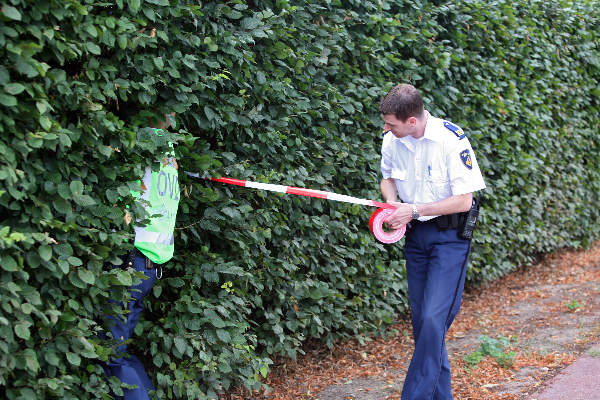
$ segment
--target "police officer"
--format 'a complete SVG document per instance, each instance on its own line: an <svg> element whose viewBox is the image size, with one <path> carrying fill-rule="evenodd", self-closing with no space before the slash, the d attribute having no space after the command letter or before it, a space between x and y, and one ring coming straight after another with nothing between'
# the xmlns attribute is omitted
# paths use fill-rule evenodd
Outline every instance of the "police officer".
<svg viewBox="0 0 600 400"><path fill-rule="evenodd" d="M443 400L452 399L450 371L445 342L445 336L460 307L471 241L460 236L466 213L474 203L473 192L484 189L485 185L472 148L462 129L450 122L434 117L425 110L420 92L413 85L401 84L394 87L379 103L379 109L384 121L381 167L383 177L380 186L384 199L398 207L386 221L390 228L396 229L406 225L405 254L414 343L414 350L402 391L402 400ZM402 201L397 203L397 194Z"/></svg>
<svg viewBox="0 0 600 400"><path fill-rule="evenodd" d="M131 301L124 308L129 311L123 316L107 316L108 326L112 333L112 337L119 344L117 352L104 367L108 376L117 376L121 382L137 387L130 389L124 389L124 400L149 400L149 392L154 388L141 363L135 356L127 354L127 343L121 344L131 338L143 308L143 299L151 290L157 278L162 276L162 265L171 259L174 253L174 229L180 194L177 163L171 154L160 159L160 170L154 171L148 165L140 185L140 192L133 194L143 201L143 205L150 216L150 222L144 226L135 226L135 234L134 249L124 259L125 265L145 274L147 278L140 283L130 288ZM160 135L163 129L169 128L169 117L166 121L158 124L160 129L154 129L154 133Z"/></svg>

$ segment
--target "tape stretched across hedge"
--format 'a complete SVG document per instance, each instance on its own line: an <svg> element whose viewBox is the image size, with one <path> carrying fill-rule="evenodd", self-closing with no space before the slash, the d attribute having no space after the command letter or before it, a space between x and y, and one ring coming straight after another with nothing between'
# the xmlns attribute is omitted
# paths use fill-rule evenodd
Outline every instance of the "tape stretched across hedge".
<svg viewBox="0 0 600 400"><path fill-rule="evenodd" d="M365 198L378 198L380 130L376 102L394 84L409 80L423 91L429 111L462 126L473 144L488 185L468 277L471 284L492 279L557 248L585 246L599 237L600 154L597 135L600 125L599 1L396 1L376 0L183 2L176 0L132 0L125 2L6 0L0 7L0 252L0 387L8 399L107 397L111 390L120 393L119 382L105 380L98 362L111 356L110 342L100 341L98 320L109 298L126 299L128 286L141 279L130 271L102 269L126 250L132 233L125 214L142 217L130 194L146 165L168 147L144 128L153 118L175 110L180 165L184 170L329 191ZM130 349L144 362L161 398L213 398L235 385L259 388L274 355L295 356L309 337L331 344L336 338L381 333L407 305L401 245L385 246L375 241L367 227L371 210L360 206L246 190L182 177L183 193L176 230L176 258L165 267L165 276L154 288Z"/></svg>

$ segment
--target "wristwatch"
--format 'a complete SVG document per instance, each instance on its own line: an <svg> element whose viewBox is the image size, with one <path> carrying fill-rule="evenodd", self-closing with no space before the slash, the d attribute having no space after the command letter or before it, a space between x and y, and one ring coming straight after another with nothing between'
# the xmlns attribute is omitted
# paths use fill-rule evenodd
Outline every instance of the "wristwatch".
<svg viewBox="0 0 600 400"><path fill-rule="evenodd" d="M416 204L412 204L412 219L417 219L421 216L420 215L418 211L417 206Z"/></svg>

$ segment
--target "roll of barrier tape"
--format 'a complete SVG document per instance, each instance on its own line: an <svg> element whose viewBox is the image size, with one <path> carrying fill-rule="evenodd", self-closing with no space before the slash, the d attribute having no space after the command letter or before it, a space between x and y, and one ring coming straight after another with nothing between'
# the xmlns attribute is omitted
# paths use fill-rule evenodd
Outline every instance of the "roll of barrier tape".
<svg viewBox="0 0 600 400"><path fill-rule="evenodd" d="M369 222L369 227L371 232L375 237L376 239L385 244L391 244L396 242L400 240L404 236L406 229L406 225L398 229L390 231L385 231L383 228L383 224L386 218L390 216L394 211L393 209L389 209L379 208L371 216Z"/></svg>

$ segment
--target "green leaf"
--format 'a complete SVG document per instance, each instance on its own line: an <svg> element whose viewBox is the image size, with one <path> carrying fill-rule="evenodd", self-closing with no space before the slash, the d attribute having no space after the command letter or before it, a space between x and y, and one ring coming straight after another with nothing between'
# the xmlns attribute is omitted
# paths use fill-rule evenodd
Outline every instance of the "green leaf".
<svg viewBox="0 0 600 400"><path fill-rule="evenodd" d="M214 310L209 309L205 311L205 315L209 320L214 327L218 328L222 328L226 326L226 325L222 319L222 318L217 315Z"/></svg>
<svg viewBox="0 0 600 400"><path fill-rule="evenodd" d="M38 250L38 253L42 259L42 260L47 261L49 261L51 259L52 255L52 249L50 245L41 245Z"/></svg>
<svg viewBox="0 0 600 400"><path fill-rule="evenodd" d="M36 102L36 107L38 110L40 114L44 114L47 111L48 107L48 103L44 101L40 101Z"/></svg>
<svg viewBox="0 0 600 400"><path fill-rule="evenodd" d="M74 365L75 366L79 366L81 362L81 358L78 354L70 352L66 352L66 357L70 364Z"/></svg>
<svg viewBox="0 0 600 400"><path fill-rule="evenodd" d="M67 258L67 262L68 261L70 265L75 266L80 266L83 264L81 260L77 257L71 256Z"/></svg>
<svg viewBox="0 0 600 400"><path fill-rule="evenodd" d="M229 219L234 220L242 218L240 213L237 209L228 207L223 207L221 211L229 217Z"/></svg>
<svg viewBox="0 0 600 400"><path fill-rule="evenodd" d="M3 15L10 19L18 21L21 21L22 17L20 12L14 7L7 5L3 5L0 11L4 14Z"/></svg>
<svg viewBox="0 0 600 400"><path fill-rule="evenodd" d="M2 267L5 271L12 272L17 271L17 267L18 265L17 263L12 256L6 255L2 257L0 262Z"/></svg>
<svg viewBox="0 0 600 400"><path fill-rule="evenodd" d="M3 85L8 84L8 83L10 80L10 76L7 69L3 66L0 66L0 84Z"/></svg>
<svg viewBox="0 0 600 400"><path fill-rule="evenodd" d="M250 30L254 29L260 25L260 20L253 18L245 18L241 21L240 25L242 29Z"/></svg>
<svg viewBox="0 0 600 400"><path fill-rule="evenodd" d="M63 133L60 133L59 136L59 140L62 146L66 147L70 147L72 144L72 142L69 136Z"/></svg>
<svg viewBox="0 0 600 400"><path fill-rule="evenodd" d="M72 194L70 189L68 185L65 183L59 183L57 187L57 192L62 199L68 200L72 198Z"/></svg>
<svg viewBox="0 0 600 400"><path fill-rule="evenodd" d="M266 83L266 77L264 73L259 71L256 75L257 82L262 85Z"/></svg>
<svg viewBox="0 0 600 400"><path fill-rule="evenodd" d="M13 282L9 282L5 287L7 289L12 293L15 294L18 292L19 292L22 290L20 286L19 286Z"/></svg>
<svg viewBox="0 0 600 400"><path fill-rule="evenodd" d="M153 59L153 61L155 65L159 70L163 70L164 66L164 62L162 58L163 57L157 57Z"/></svg>
<svg viewBox="0 0 600 400"><path fill-rule="evenodd" d="M127 47L128 39L126 35L124 34L122 34L117 37L117 43L119 47L119 48L124 49Z"/></svg>
<svg viewBox="0 0 600 400"><path fill-rule="evenodd" d="M265 378L267 377L268 370L268 366L266 365L262 365L259 371L262 377Z"/></svg>
<svg viewBox="0 0 600 400"><path fill-rule="evenodd" d="M181 76L178 70L174 68L167 68L167 70L170 76L176 79L179 79ZM182 110L181 112L183 112Z"/></svg>
<svg viewBox="0 0 600 400"><path fill-rule="evenodd" d="M50 131L50 130L52 126L52 121L47 116L43 116L43 115L39 117L39 122L42 128L46 131Z"/></svg>
<svg viewBox="0 0 600 400"><path fill-rule="evenodd" d="M0 93L0 104L7 107L12 107L17 105L17 98L13 96Z"/></svg>
<svg viewBox="0 0 600 400"><path fill-rule="evenodd" d="M93 272L83 268L79 268L81 269L78 269L78 275L81 280L86 283L92 286L95 282L95 276Z"/></svg>
<svg viewBox="0 0 600 400"><path fill-rule="evenodd" d="M70 267L69 263L65 260L58 260L57 264L63 274L67 274L69 271Z"/></svg>
<svg viewBox="0 0 600 400"><path fill-rule="evenodd" d="M37 355L34 349L29 348L24 351L23 354L25 358L25 362L28 369L36 374L40 368L39 361L38 363Z"/></svg>
<svg viewBox="0 0 600 400"><path fill-rule="evenodd" d="M178 336L174 338L174 344L178 351L183 354L185 351L187 347L187 344L184 339Z"/></svg>
<svg viewBox="0 0 600 400"><path fill-rule="evenodd" d="M34 307L31 304L27 303L23 303L21 306L21 310L24 314L28 315L32 312L34 311Z"/></svg>
<svg viewBox="0 0 600 400"><path fill-rule="evenodd" d="M4 89L6 92L12 95L17 95L21 93L25 90L25 86L19 83L12 83L5 86Z"/></svg>
<svg viewBox="0 0 600 400"><path fill-rule="evenodd" d="M25 340L29 340L30 338L30 333L29 326L23 323L17 323L14 328L15 334L20 338Z"/></svg>
<svg viewBox="0 0 600 400"><path fill-rule="evenodd" d="M231 337L228 331L221 329L217 329L216 333L218 338L225 343L229 343L231 341Z"/></svg>
<svg viewBox="0 0 600 400"><path fill-rule="evenodd" d="M71 213L72 211L70 203L65 200L61 198L59 198L53 202L53 205L56 210L62 213L67 214Z"/></svg>
<svg viewBox="0 0 600 400"><path fill-rule="evenodd" d="M82 289L86 288L87 285L79 278L79 276L74 273L70 273L68 276L69 282L74 286L78 288Z"/></svg>
<svg viewBox="0 0 600 400"><path fill-rule="evenodd" d="M141 0L129 0L128 3L129 7L133 13L133 14L137 14L138 10L139 11L141 3Z"/></svg>
<svg viewBox="0 0 600 400"><path fill-rule="evenodd" d="M223 362L220 362L218 367L220 372L225 373L223 374L228 374L233 371L229 363L225 361L221 361Z"/></svg>
<svg viewBox="0 0 600 400"><path fill-rule="evenodd" d="M205 105L204 110L205 114L209 121L210 120L214 120L216 116L214 112L210 107L206 106Z"/></svg>
<svg viewBox="0 0 600 400"><path fill-rule="evenodd" d="M34 60L30 59L26 59L22 57L18 57L15 66L16 70L20 73L28 77L28 78L32 78L40 74L36 68L37 64Z"/></svg>
<svg viewBox="0 0 600 400"><path fill-rule="evenodd" d="M131 286L133 281L131 276L128 272L121 270L117 270L116 274L116 278L119 283L124 286Z"/></svg>
<svg viewBox="0 0 600 400"><path fill-rule="evenodd" d="M101 53L101 48L96 44L92 42L86 42L85 45L86 49L91 53L96 55L100 55Z"/></svg>
<svg viewBox="0 0 600 400"><path fill-rule="evenodd" d="M146 2L153 4L155 4L161 6L167 6L169 5L169 1L167 0L146 0Z"/></svg>
<svg viewBox="0 0 600 400"><path fill-rule="evenodd" d="M95 200L92 197L88 195L74 195L73 198L77 204L83 207L88 207L97 204Z"/></svg>
<svg viewBox="0 0 600 400"><path fill-rule="evenodd" d="M73 250L72 246L68 243L62 243L54 246L54 250L58 255L67 257L73 255Z"/></svg>
<svg viewBox="0 0 600 400"><path fill-rule="evenodd" d="M60 364L60 359L54 351L45 351L44 354L44 358L50 365L57 366Z"/></svg>
<svg viewBox="0 0 600 400"><path fill-rule="evenodd" d="M97 29L92 25L87 25L84 29L89 35L95 38L98 36Z"/></svg>
<svg viewBox="0 0 600 400"><path fill-rule="evenodd" d="M84 186L82 182L80 181L72 181L69 185L71 192L74 195L79 195L83 194Z"/></svg>

